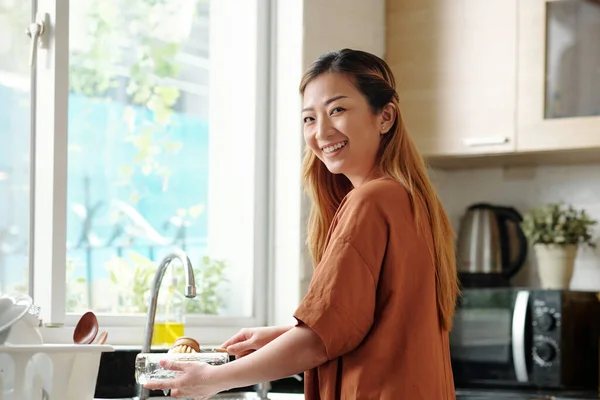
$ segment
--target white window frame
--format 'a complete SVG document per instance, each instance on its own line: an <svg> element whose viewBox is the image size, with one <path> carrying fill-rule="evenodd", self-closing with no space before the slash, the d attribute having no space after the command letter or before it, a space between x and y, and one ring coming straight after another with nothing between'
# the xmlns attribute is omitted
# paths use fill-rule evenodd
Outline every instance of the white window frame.
<svg viewBox="0 0 600 400"><path fill-rule="evenodd" d="M30 276L30 291L36 304L41 308L42 334L46 343L69 343L72 339L72 332L80 315L66 315L66 227L68 107L69 0L37 0L36 12L48 13L46 32L43 37L43 46L39 48L32 80L32 161ZM274 34L273 0L257 0L257 54L256 77L257 82L256 109L254 220L254 259L253 310L252 317L242 318L191 315L186 317L186 334L197 337L206 344L218 344L244 327L265 325L267 321L267 308L273 284L268 281L273 259L272 248L273 236L272 221L274 211L272 189L274 180L272 147L273 107L272 87L274 79L271 73L274 56ZM105 316L99 315L99 324L109 331L109 342L115 345L140 346L144 336L145 315L123 315Z"/></svg>

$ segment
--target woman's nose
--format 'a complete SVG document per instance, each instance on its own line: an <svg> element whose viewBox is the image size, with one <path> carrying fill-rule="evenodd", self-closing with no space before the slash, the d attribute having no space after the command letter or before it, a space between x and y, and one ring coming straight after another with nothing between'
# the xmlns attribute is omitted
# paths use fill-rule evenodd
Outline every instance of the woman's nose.
<svg viewBox="0 0 600 400"><path fill-rule="evenodd" d="M331 124L326 120L328 119L321 119L318 123L316 129L316 136L315 134L316 139L320 140L324 140L328 138L331 134L333 130Z"/></svg>

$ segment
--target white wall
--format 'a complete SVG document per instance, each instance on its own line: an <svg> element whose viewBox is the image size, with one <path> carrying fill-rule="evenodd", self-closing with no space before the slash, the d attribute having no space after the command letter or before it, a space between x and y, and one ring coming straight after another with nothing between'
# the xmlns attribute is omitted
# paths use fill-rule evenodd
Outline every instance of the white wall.
<svg viewBox="0 0 600 400"><path fill-rule="evenodd" d="M549 202L563 201L578 207L583 207L593 217L600 220L600 164L581 166L544 166L532 168L522 168L504 169L500 168L456 171L431 171L440 195L454 227L458 229L460 218L469 204L483 201L512 206L522 213L533 207ZM574 275L571 284L571 289L592 290L600 290L600 250L580 250L576 263ZM514 277L513 284L539 287L535 256L530 249L527 265ZM596 225L595 236L600 239L600 226Z"/></svg>
<svg viewBox="0 0 600 400"><path fill-rule="evenodd" d="M271 158L274 164L274 213L273 230L272 273L273 278L270 284L270 294L268 323L278 325L292 323L292 315L300 300L301 252L301 204L302 190L300 181L301 171L301 155L302 137L300 133L301 123L299 115L301 106L297 88L302 75L303 17L304 0L282 0L276 2L275 55L274 65L276 76L274 107L274 134L272 138L272 146L273 154Z"/></svg>
<svg viewBox="0 0 600 400"><path fill-rule="evenodd" d="M385 45L385 0L304 0L304 65L307 66L321 54L334 50L338 50L346 47L370 52L380 57L384 57Z"/></svg>

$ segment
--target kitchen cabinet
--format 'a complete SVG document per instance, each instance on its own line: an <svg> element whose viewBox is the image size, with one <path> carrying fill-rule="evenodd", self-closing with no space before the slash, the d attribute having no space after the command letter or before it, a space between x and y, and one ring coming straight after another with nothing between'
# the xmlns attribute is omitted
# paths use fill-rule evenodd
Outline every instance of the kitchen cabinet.
<svg viewBox="0 0 600 400"><path fill-rule="evenodd" d="M451 166L475 163L479 165L540 163L551 160L561 163L600 161L600 0L387 0L386 58L396 77L402 115L409 130L421 151L433 165Z"/></svg>
<svg viewBox="0 0 600 400"><path fill-rule="evenodd" d="M600 146L600 0L519 0L518 82L518 113L517 150L522 151L582 149Z"/></svg>
<svg viewBox="0 0 600 400"><path fill-rule="evenodd" d="M516 100L516 78L517 0L388 0L386 58L396 78L400 102L401 112L409 130L423 154L427 156L493 153L507 153L515 150Z"/></svg>

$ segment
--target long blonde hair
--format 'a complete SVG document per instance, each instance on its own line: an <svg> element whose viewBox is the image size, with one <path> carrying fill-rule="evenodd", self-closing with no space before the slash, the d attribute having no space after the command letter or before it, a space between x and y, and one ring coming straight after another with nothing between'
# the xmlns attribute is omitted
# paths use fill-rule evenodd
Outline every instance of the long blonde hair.
<svg viewBox="0 0 600 400"><path fill-rule="evenodd" d="M322 74L328 72L343 74L351 79L355 86L366 98L372 111L377 114L390 102L395 105L397 112L396 119L390 131L383 136L377 157L377 162L383 173L402 184L408 192L417 226L423 218L430 226L433 239L433 247L431 251L435 261L435 270L438 316L442 329L450 331L457 298L460 292L457 278L453 231L446 213L428 176L426 167L423 159L409 135L401 118L398 95L395 88L395 80L389 66L377 56L358 50L345 49L324 54L313 63L304 74L300 86L300 92L302 96L308 83ZM349 180L342 174L332 174L307 146L303 161L303 177L306 189L312 200L312 204L308 224L308 244L315 266L319 263L323 255L327 234L335 213L342 200L353 187Z"/></svg>

